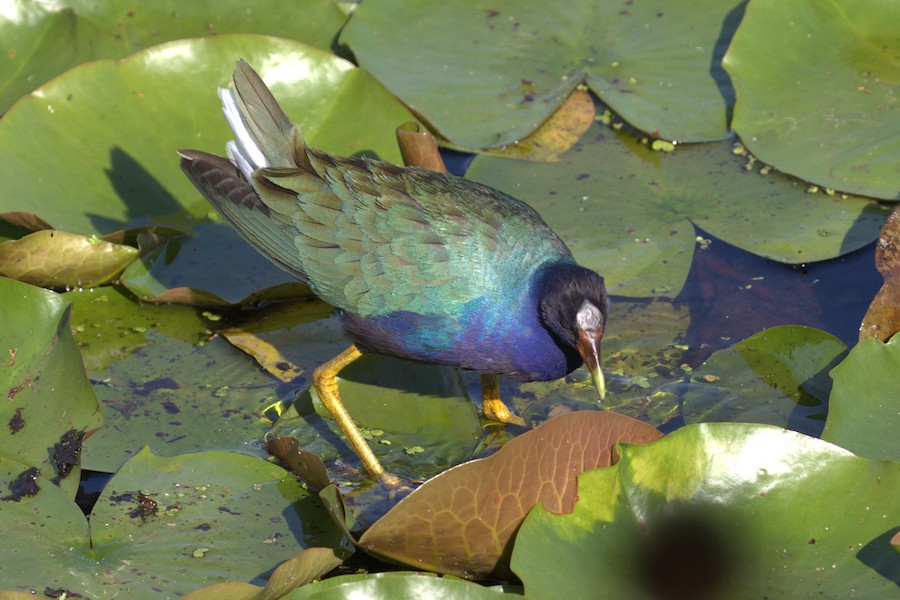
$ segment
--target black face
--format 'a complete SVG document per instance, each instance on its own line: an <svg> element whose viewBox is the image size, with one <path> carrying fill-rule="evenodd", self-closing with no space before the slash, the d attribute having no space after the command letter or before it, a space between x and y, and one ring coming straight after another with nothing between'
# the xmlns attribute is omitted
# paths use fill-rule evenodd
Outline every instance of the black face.
<svg viewBox="0 0 900 600"><path fill-rule="evenodd" d="M602 334L605 325L609 309L609 300L602 277L593 271L573 264L554 265L544 278L540 304L541 316L545 326L561 340L571 347L577 347L578 331L597 327Z"/></svg>

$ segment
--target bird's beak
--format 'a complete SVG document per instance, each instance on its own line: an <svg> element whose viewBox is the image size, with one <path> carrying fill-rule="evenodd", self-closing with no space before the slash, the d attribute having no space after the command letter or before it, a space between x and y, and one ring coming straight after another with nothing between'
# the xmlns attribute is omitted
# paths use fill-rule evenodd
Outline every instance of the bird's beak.
<svg viewBox="0 0 900 600"><path fill-rule="evenodd" d="M577 348L584 361L585 364L590 373L592 380L599 394L601 401L605 398L606 391L605 380L601 367L601 341L603 333L602 325L598 329L588 330L579 328L577 331Z"/></svg>

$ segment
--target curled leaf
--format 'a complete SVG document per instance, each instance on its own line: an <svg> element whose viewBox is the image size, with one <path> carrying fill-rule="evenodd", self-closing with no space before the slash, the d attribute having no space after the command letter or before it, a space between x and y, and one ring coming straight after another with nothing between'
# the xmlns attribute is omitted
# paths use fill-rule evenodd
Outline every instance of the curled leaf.
<svg viewBox="0 0 900 600"><path fill-rule="evenodd" d="M109 282L118 276L138 255L138 249L104 241L94 236L44 229L27 235L20 239L7 241L0 244L0 275L44 287L56 288L79 287L95 287Z"/></svg>
<svg viewBox="0 0 900 600"><path fill-rule="evenodd" d="M875 259L876 266L884 281L883 285L871 303L860 328L859 340L875 338L885 342L893 336L900 328L900 207L896 207L883 227L877 243Z"/></svg>
<svg viewBox="0 0 900 600"><path fill-rule="evenodd" d="M438 147L431 133L415 122L409 122L397 128L396 133L403 161L406 166L415 166L446 173L447 169L440 154Z"/></svg>
<svg viewBox="0 0 900 600"><path fill-rule="evenodd" d="M595 121L596 109L592 96L586 91L576 88L550 117L534 131L524 138L499 149L487 149L485 153L499 156L510 157L543 162L557 162L561 155L574 146Z"/></svg>

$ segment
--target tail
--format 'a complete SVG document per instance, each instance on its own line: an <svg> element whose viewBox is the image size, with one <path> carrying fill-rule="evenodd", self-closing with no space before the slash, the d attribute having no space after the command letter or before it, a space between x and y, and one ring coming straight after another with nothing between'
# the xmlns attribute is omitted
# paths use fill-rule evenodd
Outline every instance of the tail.
<svg viewBox="0 0 900 600"><path fill-rule="evenodd" d="M234 89L219 88L219 93L225 116L235 136L235 140L227 144L228 155L240 169L247 181L252 181L252 171L267 167L284 167L309 166L300 129L289 120L264 82L248 63L241 59L237 63L233 77Z"/></svg>
<svg viewBox="0 0 900 600"><path fill-rule="evenodd" d="M311 165L299 127L292 124L260 77L247 63L242 60L237 63L233 78L234 90L220 88L219 93L226 118L236 137L226 145L230 159L195 150L180 150L182 169L198 190L235 228L245 239L276 264L302 280L306 278L294 241L296 233L291 214L297 198L297 194L270 184L265 177L254 176L254 172L261 168L286 169L296 172L298 167L319 178Z"/></svg>

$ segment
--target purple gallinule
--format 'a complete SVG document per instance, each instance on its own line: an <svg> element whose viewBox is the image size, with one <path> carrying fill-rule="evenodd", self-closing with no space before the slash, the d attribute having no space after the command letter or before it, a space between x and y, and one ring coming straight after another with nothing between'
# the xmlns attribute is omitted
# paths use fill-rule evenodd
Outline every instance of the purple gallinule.
<svg viewBox="0 0 900 600"><path fill-rule="evenodd" d="M314 372L313 386L371 475L384 478L386 474L339 399L337 373L364 353L376 353L481 372L484 416L502 422L522 423L499 398L498 375L528 381L559 379L585 363L602 400L606 390L600 364L600 346L610 303L601 275L576 263L569 249L530 206L498 190L448 174L361 157L345 159L307 146L298 127L291 123L261 79L245 61L238 62L234 75L234 90L219 89L225 115L236 139L226 145L229 159L197 150L181 150L181 167L200 192L252 246L282 268L308 284L314 293L337 309L352 346Z"/></svg>

